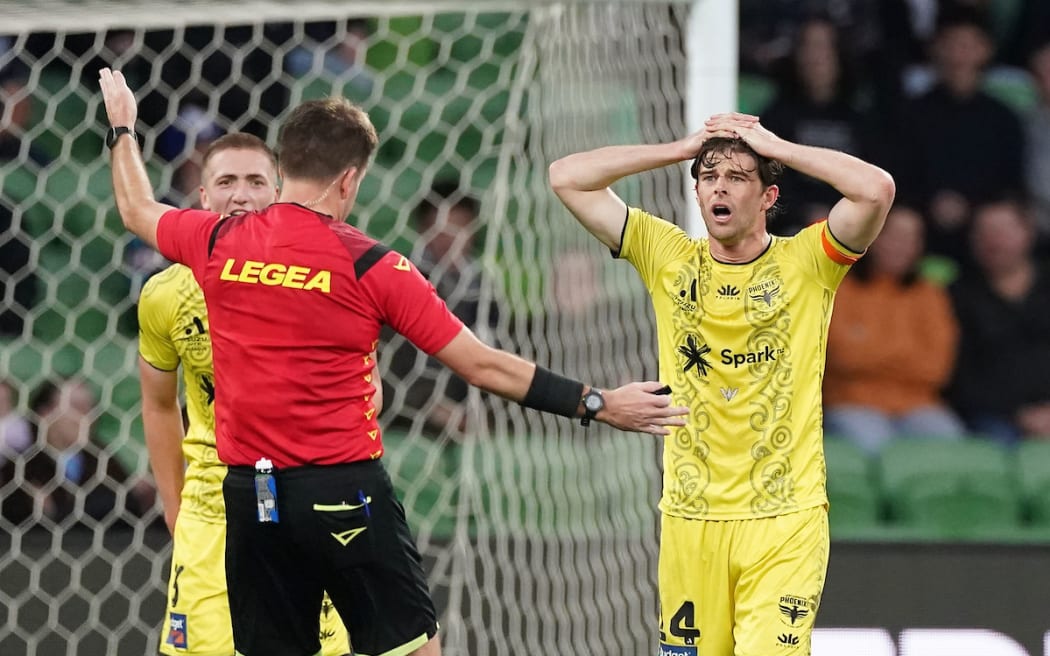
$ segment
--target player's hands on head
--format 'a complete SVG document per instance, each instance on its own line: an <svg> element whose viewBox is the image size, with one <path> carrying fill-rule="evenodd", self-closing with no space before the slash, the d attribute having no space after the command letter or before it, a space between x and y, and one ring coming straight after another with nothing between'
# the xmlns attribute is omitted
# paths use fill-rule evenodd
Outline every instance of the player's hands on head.
<svg viewBox="0 0 1050 656"><path fill-rule="evenodd" d="M630 383L615 389L602 391L606 407L594 417L599 421L620 429L642 432L657 435L669 435L671 427L684 426L689 408L672 405L671 396L665 393L660 393L666 384L656 381Z"/></svg>
<svg viewBox="0 0 1050 656"><path fill-rule="evenodd" d="M712 129L706 126L704 128L689 135L678 142L681 147L681 157L682 161L694 159L699 153L703 143L712 138L717 137L734 138L738 135L728 130L722 129Z"/></svg>
<svg viewBox="0 0 1050 656"><path fill-rule="evenodd" d="M727 133L731 136L739 138L746 142L757 154L772 158L772 150L779 138L760 124L759 117L752 115L733 112L713 115L705 123L705 130L722 134Z"/></svg>
<svg viewBox="0 0 1050 656"><path fill-rule="evenodd" d="M111 126L117 127L121 126L134 127L137 119L137 102L122 73L108 68L102 68L99 72L99 81L108 118Z"/></svg>

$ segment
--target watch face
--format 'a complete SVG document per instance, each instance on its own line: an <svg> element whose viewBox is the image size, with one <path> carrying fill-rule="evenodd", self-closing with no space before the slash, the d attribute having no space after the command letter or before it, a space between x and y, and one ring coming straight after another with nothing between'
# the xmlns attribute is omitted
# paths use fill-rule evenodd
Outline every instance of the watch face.
<svg viewBox="0 0 1050 656"><path fill-rule="evenodd" d="M603 399L599 394L591 392L586 395L584 401L584 405L586 409L592 412L596 412L602 409L604 405Z"/></svg>

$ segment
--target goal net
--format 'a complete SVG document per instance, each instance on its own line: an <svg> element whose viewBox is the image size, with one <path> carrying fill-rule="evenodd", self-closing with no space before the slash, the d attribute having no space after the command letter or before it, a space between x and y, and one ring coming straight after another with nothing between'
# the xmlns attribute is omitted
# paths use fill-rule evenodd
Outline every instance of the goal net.
<svg viewBox="0 0 1050 656"><path fill-rule="evenodd" d="M157 195L187 207L196 201L200 153L210 140L227 131L248 130L274 144L278 122L300 100L339 93L368 109L381 140L350 222L408 256L427 272L441 294L483 339L602 388L658 376L652 310L632 267L614 260L559 204L546 183L547 165L570 152L607 144L669 140L684 135L685 37L689 3L672 1L462 2L115 2L27 3L6 10L0 37L0 255L3 301L0 312L0 414L11 396L12 411L1 417L0 607L4 612L0 654L153 654L163 619L170 545L158 505L147 505L150 478L142 435L137 374L135 303L141 284L165 263L123 231L112 200L97 68L108 65L123 70L139 97L141 142ZM427 564L447 654L644 653L655 647L659 439L544 416L464 386L394 334L379 345L386 460ZM625 180L616 190L629 202L674 219L685 211L683 166ZM75 453L86 442L101 465L98 475L78 479ZM65 421L75 438L71 446L44 435ZM41 453L60 464L42 479L31 465ZM57 406L46 402L48 384L59 387Z"/></svg>

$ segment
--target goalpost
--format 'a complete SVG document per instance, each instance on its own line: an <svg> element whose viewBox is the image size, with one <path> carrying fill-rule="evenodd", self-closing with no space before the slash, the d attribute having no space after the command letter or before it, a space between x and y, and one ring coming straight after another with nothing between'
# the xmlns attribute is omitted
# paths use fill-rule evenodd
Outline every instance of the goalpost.
<svg viewBox="0 0 1050 656"><path fill-rule="evenodd" d="M48 377L77 375L89 381L100 403L89 416L100 444L134 476L148 476L139 414L134 307L150 259L122 229L112 201L97 66L121 67L138 93L144 152L158 195L192 203L195 192L179 196L180 175L193 176L196 144L221 131L249 130L273 144L280 119L299 101L333 93L347 96L370 111L381 141L350 222L412 258L420 255L411 213L435 181L454 178L480 205L475 235L477 331L483 338L572 377L607 387L658 376L653 319L647 296L630 264L618 262L577 224L548 189L546 167L559 156L600 145L671 140L696 127L696 96L712 111L730 109L736 52L726 55L726 29L735 33L735 3L708 0L337 2L111 2L27 3L5 12L6 39L0 34L1 128L21 138L13 157L0 160L1 204L10 209L12 226L7 236L29 246L29 265L7 276L2 305L22 319L22 331L0 336L0 375L18 390L17 413L28 415L28 397ZM654 649L660 440L541 415L472 390L461 407L463 424L440 427L399 411L420 379L448 380L418 357L404 376L388 374L401 341L395 337L379 347L380 370L390 385L383 414L386 460L424 557L440 615L445 654L645 653ZM99 520L43 516L18 524L0 518L0 605L7 610L0 654L153 653L162 621L170 547L156 509L144 519L115 515ZM685 165L634 177L616 186L623 199L696 229ZM35 297L26 307L15 300L14 285L30 276L36 279ZM717 44L696 83L697 58L707 43ZM0 499L21 485L17 466L14 480L0 482ZM21 455L0 448L0 459L17 460L45 447L37 444ZM18 107L29 108L30 121L17 126ZM450 262L436 262L435 277L450 269ZM120 497L126 488L106 481Z"/></svg>

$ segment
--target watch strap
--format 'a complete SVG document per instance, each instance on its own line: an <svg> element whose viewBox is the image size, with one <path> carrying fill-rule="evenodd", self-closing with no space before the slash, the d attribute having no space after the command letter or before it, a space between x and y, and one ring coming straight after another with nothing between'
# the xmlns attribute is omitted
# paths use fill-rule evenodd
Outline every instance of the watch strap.
<svg viewBox="0 0 1050 656"><path fill-rule="evenodd" d="M107 133L106 144L109 149L114 148L120 137L126 134L130 135L133 139L137 139L137 136L133 128L126 126L115 126L110 128L109 132Z"/></svg>

